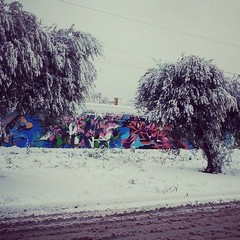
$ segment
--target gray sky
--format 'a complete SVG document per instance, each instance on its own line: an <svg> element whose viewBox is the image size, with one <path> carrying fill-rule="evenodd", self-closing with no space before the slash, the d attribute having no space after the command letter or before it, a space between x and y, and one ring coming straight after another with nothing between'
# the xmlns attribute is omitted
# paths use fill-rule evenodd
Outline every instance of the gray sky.
<svg viewBox="0 0 240 240"><path fill-rule="evenodd" d="M98 73L98 77L96 81L96 90L109 98L118 97L122 98L124 102L129 99L134 98L138 81L148 68L154 66L156 60L160 59L164 62L169 62L178 60L183 52L186 55L194 54L207 59L214 59L214 63L224 71L240 74L240 0L65 0L19 0L23 5L25 10L29 11L35 14L38 18L43 20L43 24L49 26L55 23L60 28L67 28L74 24L76 29L82 31L87 32L91 34L103 43L104 49L104 58L97 58L95 63Z"/></svg>

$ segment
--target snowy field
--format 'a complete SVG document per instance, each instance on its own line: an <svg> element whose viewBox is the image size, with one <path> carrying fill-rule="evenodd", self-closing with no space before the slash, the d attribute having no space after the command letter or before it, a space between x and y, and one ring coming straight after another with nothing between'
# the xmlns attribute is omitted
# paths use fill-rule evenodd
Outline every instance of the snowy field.
<svg viewBox="0 0 240 240"><path fill-rule="evenodd" d="M188 150L182 150L178 156L159 150L148 150L94 149L54 149L32 148L28 154L24 148L13 147L9 148L0 147L0 217L46 214L51 213L85 211L124 211L138 209L150 209L158 207L162 207L211 202L217 202L235 200L240 200L240 150L235 150L232 154L232 162L230 167L226 166L223 174L208 174L201 172L207 164L200 151L193 154Z"/></svg>

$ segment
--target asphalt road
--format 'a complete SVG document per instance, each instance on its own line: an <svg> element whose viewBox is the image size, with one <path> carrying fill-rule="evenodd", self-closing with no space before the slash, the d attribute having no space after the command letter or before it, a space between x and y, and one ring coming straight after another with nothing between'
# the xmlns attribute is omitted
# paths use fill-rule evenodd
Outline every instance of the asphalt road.
<svg viewBox="0 0 240 240"><path fill-rule="evenodd" d="M189 206L173 208L165 208L148 211L136 211L129 213L117 213L113 214L87 213L80 212L39 216L32 216L17 218L4 218L0 219L0 239L9 240L15 239L40 240L51 240L55 239L64 240L70 240L111 239L126 240L135 239L139 240L143 239L152 240L160 239L165 240L186 240L218 240L222 239L227 240L240 240L240 202L230 202L232 203L210 204L194 206Z"/></svg>

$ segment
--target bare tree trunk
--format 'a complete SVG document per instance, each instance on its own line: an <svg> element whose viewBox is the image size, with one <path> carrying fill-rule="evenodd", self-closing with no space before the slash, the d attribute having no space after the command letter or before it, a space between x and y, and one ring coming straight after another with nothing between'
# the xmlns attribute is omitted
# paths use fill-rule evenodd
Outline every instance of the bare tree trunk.
<svg viewBox="0 0 240 240"><path fill-rule="evenodd" d="M221 167L217 164L215 163L217 162L213 160L216 160L217 156L218 153L213 151L212 152L210 148L205 142L203 149L204 152L206 156L207 160L207 166L205 170L204 171L204 172L209 173L221 173L222 171Z"/></svg>
<svg viewBox="0 0 240 240"><path fill-rule="evenodd" d="M205 147L203 150L206 156L207 160L207 166L205 170L203 171L207 173L212 173L214 172L214 168L213 161L211 154L208 147Z"/></svg>

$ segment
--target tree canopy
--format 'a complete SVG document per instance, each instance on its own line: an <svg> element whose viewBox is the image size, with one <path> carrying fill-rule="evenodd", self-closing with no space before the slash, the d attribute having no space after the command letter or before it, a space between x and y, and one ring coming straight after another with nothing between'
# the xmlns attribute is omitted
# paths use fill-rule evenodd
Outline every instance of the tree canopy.
<svg viewBox="0 0 240 240"><path fill-rule="evenodd" d="M136 106L144 111L150 120L154 120L163 125L169 125L182 139L186 139L193 143L195 147L203 149L208 159L208 165L205 172L220 172L224 160L221 153L222 149L222 141L224 136L223 127L226 122L227 115L231 111L236 111L237 107L236 99L231 92L230 88L222 71L210 61L196 56L184 56L175 63L159 63L155 68L149 69L139 82L136 99Z"/></svg>
<svg viewBox="0 0 240 240"><path fill-rule="evenodd" d="M226 123L223 127L223 128L225 132L233 133L235 136L235 141L237 146L240 146L240 76L238 75L239 76L234 76L233 80L229 79L229 85L231 93L236 99L237 101L237 109L234 109L230 111L229 110L226 120L227 125Z"/></svg>
<svg viewBox="0 0 240 240"><path fill-rule="evenodd" d="M102 56L102 50L100 42L89 34L84 32L76 31L72 26L68 29L58 29L54 26L50 27L44 27L38 20L36 16L29 12L23 10L23 6L18 2L7 4L2 0L0 2L0 103L0 115L4 116L10 112L15 111L22 113L37 114L42 114L49 117L54 117L73 112L75 103L80 103L84 100L96 77L96 71L92 62L96 56Z"/></svg>

